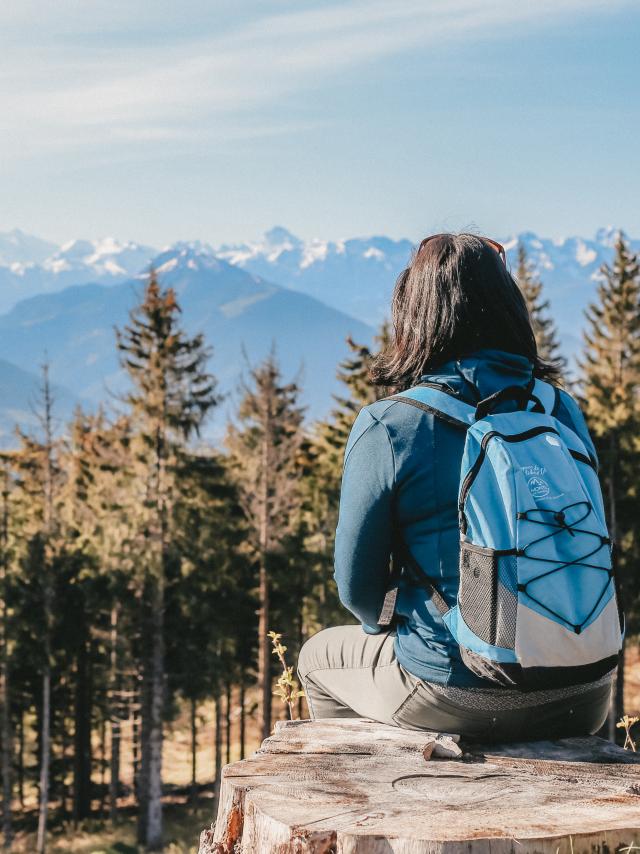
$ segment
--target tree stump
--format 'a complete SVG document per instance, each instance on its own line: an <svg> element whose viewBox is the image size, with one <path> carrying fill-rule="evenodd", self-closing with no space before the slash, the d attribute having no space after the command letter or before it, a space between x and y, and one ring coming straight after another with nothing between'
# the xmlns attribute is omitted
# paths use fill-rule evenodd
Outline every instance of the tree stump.
<svg viewBox="0 0 640 854"><path fill-rule="evenodd" d="M635 854L640 851L640 756L596 737L501 745L465 745L462 759L427 759L430 733L404 730L360 719L282 722L252 757L224 768L216 824L201 834L199 854L405 854L530 854Z"/></svg>

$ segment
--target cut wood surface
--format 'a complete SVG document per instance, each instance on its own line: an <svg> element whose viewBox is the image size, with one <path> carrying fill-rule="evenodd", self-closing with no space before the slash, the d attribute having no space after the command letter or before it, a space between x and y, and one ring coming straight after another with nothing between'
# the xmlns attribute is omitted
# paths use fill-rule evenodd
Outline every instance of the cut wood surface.
<svg viewBox="0 0 640 854"><path fill-rule="evenodd" d="M199 854L419 854L503 854L507 852L551 854L635 854L640 851L640 756L593 737L503 745L462 745L465 752L462 759L424 758L424 750L434 738L429 733L404 730L360 719L282 722L252 757L224 768L216 824L201 834Z"/></svg>

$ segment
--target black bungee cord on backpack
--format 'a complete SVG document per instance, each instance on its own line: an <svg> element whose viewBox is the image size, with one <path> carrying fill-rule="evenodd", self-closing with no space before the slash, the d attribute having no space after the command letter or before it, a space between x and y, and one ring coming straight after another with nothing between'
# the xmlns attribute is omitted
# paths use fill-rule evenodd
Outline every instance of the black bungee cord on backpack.
<svg viewBox="0 0 640 854"><path fill-rule="evenodd" d="M578 533L594 537L598 540L598 544L593 550L570 561L563 562L517 586L519 591L523 592L535 603L573 629L576 634L580 633L598 607L608 588L609 582L613 576L613 569L609 566L603 566L586 562L604 547L611 544L610 538L593 531L578 527L594 510L589 501L577 501L558 510L539 508L518 512L517 518L531 523L550 527L554 530L518 549L515 555L553 565L554 560L531 554L529 550L541 543L564 532L573 537ZM528 588L532 583L558 572L575 566L584 567L601 571L607 575L607 581L591 610L580 624L573 623L534 596ZM569 524L566 517L567 511L580 506L585 508L584 514ZM549 520L532 518L533 513L547 514L551 517Z"/></svg>

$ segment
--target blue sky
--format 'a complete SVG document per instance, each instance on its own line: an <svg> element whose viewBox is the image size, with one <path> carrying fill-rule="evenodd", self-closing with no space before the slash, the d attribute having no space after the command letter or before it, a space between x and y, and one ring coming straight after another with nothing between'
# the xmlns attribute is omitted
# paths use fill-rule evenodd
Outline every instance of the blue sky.
<svg viewBox="0 0 640 854"><path fill-rule="evenodd" d="M336 3L301 0L24 0L0 5L0 231L16 226L55 240L108 234L158 244L197 237L215 243L251 238L278 222L304 237L334 238L377 233L417 238L430 231L471 227L496 236L529 229L548 235L590 234L609 223L640 235L640 5L622 0L345 0Z"/></svg>

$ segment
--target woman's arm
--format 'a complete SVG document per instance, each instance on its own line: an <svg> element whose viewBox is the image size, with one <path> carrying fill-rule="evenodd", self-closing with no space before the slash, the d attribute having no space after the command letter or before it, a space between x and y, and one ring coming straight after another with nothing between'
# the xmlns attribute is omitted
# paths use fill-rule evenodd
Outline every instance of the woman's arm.
<svg viewBox="0 0 640 854"><path fill-rule="evenodd" d="M386 427L366 407L359 414L353 426L345 454L338 527L336 532L335 555L335 576L341 601L362 623L366 630L372 632L382 631L377 623L389 580L389 564L392 545L392 502L395 474L393 451Z"/></svg>

